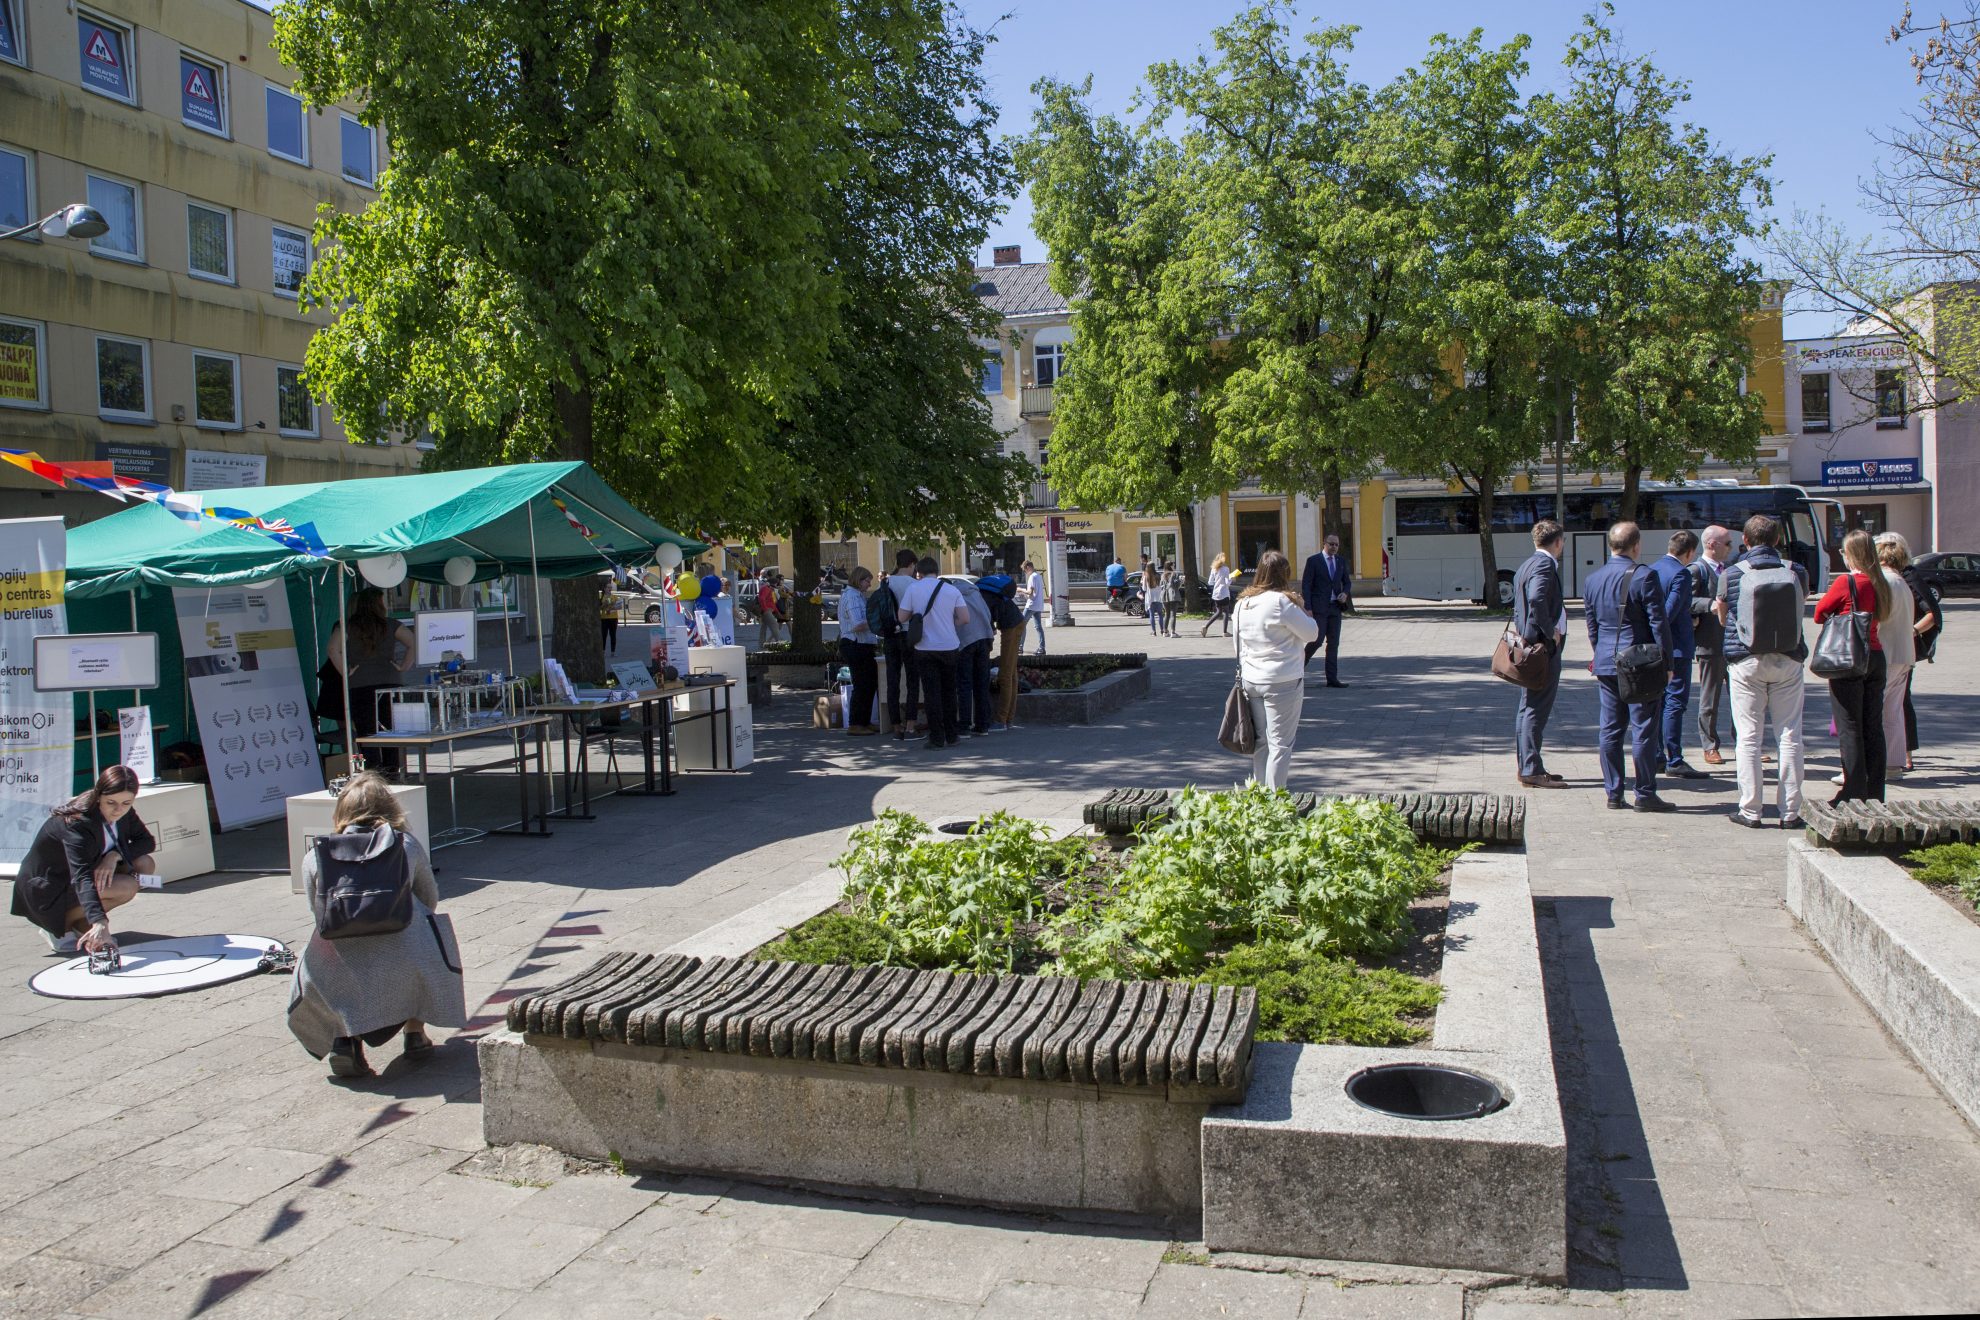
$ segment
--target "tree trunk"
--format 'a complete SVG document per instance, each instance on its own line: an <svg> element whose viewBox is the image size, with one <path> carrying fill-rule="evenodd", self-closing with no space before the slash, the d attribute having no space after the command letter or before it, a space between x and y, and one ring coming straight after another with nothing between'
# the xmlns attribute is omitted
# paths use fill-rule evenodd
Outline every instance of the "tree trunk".
<svg viewBox="0 0 1980 1320"><path fill-rule="evenodd" d="M792 651L797 652L813 652L823 649L821 606L812 602L812 594L818 583L820 574L822 527L814 514L801 515L790 529L793 598L793 613L790 621Z"/></svg>
<svg viewBox="0 0 1980 1320"><path fill-rule="evenodd" d="M608 673L599 620L601 578L593 573L577 577L557 580L552 583L553 622L548 651L575 680L602 681ZM589 462L593 453L593 395L588 388L573 389L561 383L552 386L552 402L560 423L559 450L565 458ZM601 572L609 570L611 564L601 554L597 567Z"/></svg>
<svg viewBox="0 0 1980 1320"><path fill-rule="evenodd" d="M1493 528L1496 482L1481 475L1475 498L1475 504L1478 519L1482 569L1481 592L1483 603L1490 609L1502 608L1498 584L1498 573Z"/></svg>
<svg viewBox="0 0 1980 1320"><path fill-rule="evenodd" d="M1206 594L1197 545L1197 521L1193 504L1185 503L1177 509L1179 529L1179 554L1186 587L1183 609L1199 611L1207 609Z"/></svg>
<svg viewBox="0 0 1980 1320"><path fill-rule="evenodd" d="M1642 465L1627 462L1624 470L1623 489L1619 507L1619 521L1637 521L1640 487L1644 469Z"/></svg>
<svg viewBox="0 0 1980 1320"><path fill-rule="evenodd" d="M1354 550L1346 545L1345 524L1342 484L1338 462L1330 459L1323 470L1323 498L1321 535L1322 543L1329 534L1341 536L1350 564L1354 563ZM1300 572L1300 564L1294 563L1295 576ZM1357 563L1353 568L1357 576L1361 570Z"/></svg>

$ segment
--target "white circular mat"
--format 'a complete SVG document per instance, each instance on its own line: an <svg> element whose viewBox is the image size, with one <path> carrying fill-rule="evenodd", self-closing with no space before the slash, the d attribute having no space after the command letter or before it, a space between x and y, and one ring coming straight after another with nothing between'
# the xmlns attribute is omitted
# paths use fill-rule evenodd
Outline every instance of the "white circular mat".
<svg viewBox="0 0 1980 1320"><path fill-rule="evenodd" d="M120 965L117 970L93 975L87 953L43 969L28 982L34 993L64 999L107 999L163 996L222 984L260 972L264 955L286 949L281 941L248 935L224 934L148 940L120 945Z"/></svg>

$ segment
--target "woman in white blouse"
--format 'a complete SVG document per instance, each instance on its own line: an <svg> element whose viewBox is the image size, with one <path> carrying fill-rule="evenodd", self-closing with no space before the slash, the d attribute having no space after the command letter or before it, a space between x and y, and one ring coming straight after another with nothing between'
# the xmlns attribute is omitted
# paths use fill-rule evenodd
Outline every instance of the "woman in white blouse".
<svg viewBox="0 0 1980 1320"><path fill-rule="evenodd" d="M1207 636L1209 629L1221 619L1224 635L1229 636L1231 631L1232 589L1232 573L1225 554L1221 552L1214 559L1207 582L1211 598L1212 611L1199 636Z"/></svg>
<svg viewBox="0 0 1980 1320"><path fill-rule="evenodd" d="M1320 636L1316 619L1305 610L1293 582L1290 561L1274 549L1261 557L1253 585L1240 595L1236 608L1236 651L1241 679L1249 699L1258 734L1251 781L1285 789L1294 742L1303 703L1305 648Z"/></svg>

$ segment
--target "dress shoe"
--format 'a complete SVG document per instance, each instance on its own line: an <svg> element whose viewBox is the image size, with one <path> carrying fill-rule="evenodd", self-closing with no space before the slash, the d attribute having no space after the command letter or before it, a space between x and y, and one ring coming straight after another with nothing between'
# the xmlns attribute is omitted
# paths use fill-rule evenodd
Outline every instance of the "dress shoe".
<svg viewBox="0 0 1980 1320"><path fill-rule="evenodd" d="M1676 805L1654 794L1646 794L1636 798L1633 810L1643 813L1665 813L1677 811Z"/></svg>
<svg viewBox="0 0 1980 1320"><path fill-rule="evenodd" d="M1524 787L1552 789L1564 787L1562 783L1545 774L1536 776L1518 775L1518 782Z"/></svg>
<svg viewBox="0 0 1980 1320"><path fill-rule="evenodd" d="M1781 829L1788 830L1802 829L1804 823L1799 816L1791 816L1782 819L1779 823Z"/></svg>
<svg viewBox="0 0 1980 1320"><path fill-rule="evenodd" d="M1544 772L1542 777L1556 784L1564 784L1567 782L1565 777L1561 775L1549 772Z"/></svg>
<svg viewBox="0 0 1980 1320"><path fill-rule="evenodd" d="M1734 824L1752 829L1759 829L1766 828L1766 824L1761 818L1750 816L1739 810L1735 809L1730 814L1730 818Z"/></svg>
<svg viewBox="0 0 1980 1320"><path fill-rule="evenodd" d="M1623 810L1627 809L1627 804L1622 796L1607 796L1606 803L1607 808L1611 810Z"/></svg>
<svg viewBox="0 0 1980 1320"><path fill-rule="evenodd" d="M1345 689L1352 685L1345 682L1330 680L1325 684L1329 688Z"/></svg>
<svg viewBox="0 0 1980 1320"><path fill-rule="evenodd" d="M1706 774L1681 761L1668 762L1663 773L1667 773L1673 778L1689 780L1708 778Z"/></svg>
<svg viewBox="0 0 1980 1320"><path fill-rule="evenodd" d="M1706 765L1717 766L1724 764L1724 758L1718 751L1708 749L1702 754L1702 759Z"/></svg>
<svg viewBox="0 0 1980 1320"><path fill-rule="evenodd" d="M854 725L847 728L848 736L870 736L877 735L879 731L877 726L867 725Z"/></svg>

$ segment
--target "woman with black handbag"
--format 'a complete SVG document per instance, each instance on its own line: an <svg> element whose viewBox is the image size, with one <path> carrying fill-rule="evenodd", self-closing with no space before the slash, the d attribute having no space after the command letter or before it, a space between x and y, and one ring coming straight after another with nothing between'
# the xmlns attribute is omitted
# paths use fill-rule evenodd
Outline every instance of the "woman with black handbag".
<svg viewBox="0 0 1980 1320"><path fill-rule="evenodd" d="M1252 781L1278 789L1286 788L1295 737L1303 704L1305 648L1319 637L1319 626L1313 615L1307 612L1292 582L1292 566L1285 555L1273 549L1261 555L1253 585L1240 596L1236 609L1235 650L1238 663L1238 689L1248 704L1254 733Z"/></svg>
<svg viewBox="0 0 1980 1320"><path fill-rule="evenodd" d="M1885 743L1883 707L1887 665L1877 625L1892 614L1891 594L1869 534L1858 528L1844 538L1843 555L1848 572L1836 578L1816 606L1814 619L1822 628L1811 662L1811 672L1829 681L1844 776L1843 785L1832 802L1885 799Z"/></svg>
<svg viewBox="0 0 1980 1320"><path fill-rule="evenodd" d="M291 1031L312 1056L329 1059L332 1074L343 1079L371 1076L363 1046L379 1046L402 1033L404 1055L413 1062L430 1055L434 1047L425 1027L466 1025L462 964L450 922L437 913L437 882L423 847L406 832L406 818L384 777L369 771L353 778L339 796L332 815L333 839L319 839L303 859L303 881L317 925L297 963L287 1017ZM391 894L381 906L398 908L403 927L350 934L348 922L354 914L336 891L335 857L353 852L324 844L356 843L375 839L360 867L384 855L399 859L410 901Z"/></svg>

